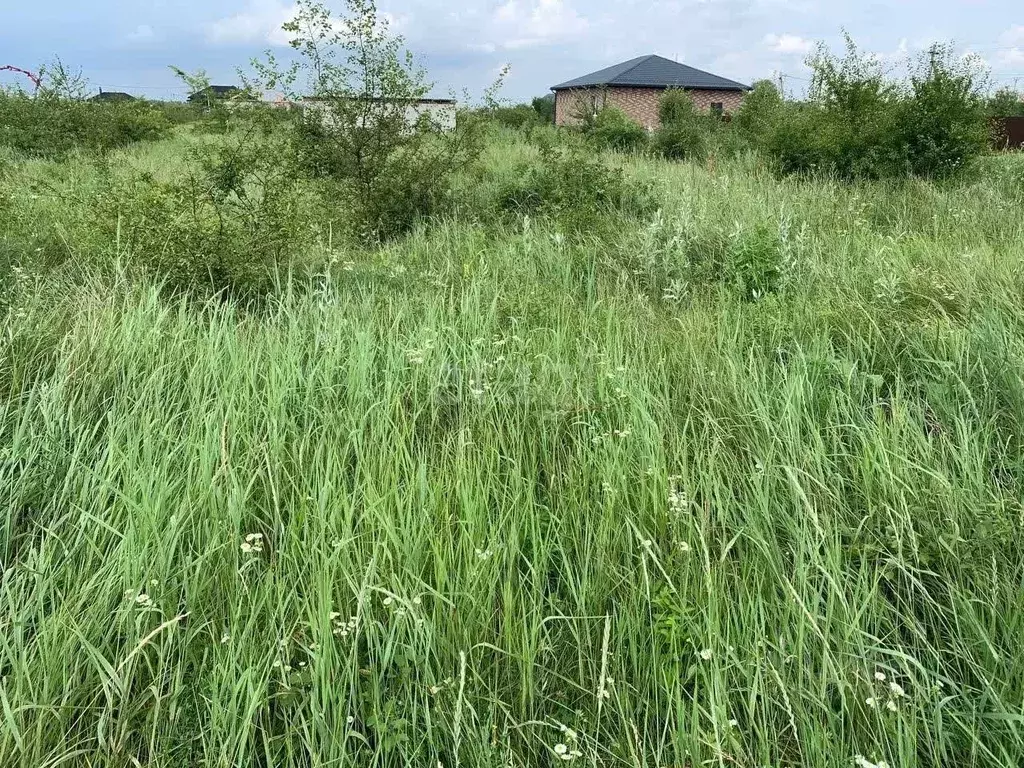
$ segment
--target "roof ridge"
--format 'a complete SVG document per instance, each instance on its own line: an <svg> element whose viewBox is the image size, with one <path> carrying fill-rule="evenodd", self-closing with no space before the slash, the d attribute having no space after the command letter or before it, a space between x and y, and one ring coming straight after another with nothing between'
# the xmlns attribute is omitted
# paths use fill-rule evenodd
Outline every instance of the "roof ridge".
<svg viewBox="0 0 1024 768"><path fill-rule="evenodd" d="M673 60L669 60L678 65L694 71L704 75L707 75L711 77L733 83L737 85L743 85L737 81L723 77L714 73L680 62ZM666 57L658 57L662 59Z"/></svg>
<svg viewBox="0 0 1024 768"><path fill-rule="evenodd" d="M619 73L610 81L613 82L633 71L651 59L657 57L657 54L649 54L637 58L635 64L627 69Z"/></svg>

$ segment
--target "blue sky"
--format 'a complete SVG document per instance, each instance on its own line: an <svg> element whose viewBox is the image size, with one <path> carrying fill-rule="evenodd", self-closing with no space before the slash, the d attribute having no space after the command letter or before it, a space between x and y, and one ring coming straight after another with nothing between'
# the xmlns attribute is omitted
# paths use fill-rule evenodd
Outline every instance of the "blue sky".
<svg viewBox="0 0 1024 768"><path fill-rule="evenodd" d="M551 85L644 53L657 53L746 83L779 71L789 75L787 86L799 91L807 75L802 61L818 39L837 47L844 26L861 46L895 63L938 40L955 42L961 50L975 53L988 62L996 82L1024 89L1024 5L1018 0L860 0L392 0L379 0L379 5L430 72L437 94L466 89L478 95L506 62L512 66L503 95L516 101L545 93ZM172 64L190 70L205 68L215 82L233 83L235 69L267 48L287 49L279 25L290 17L292 5L288 0L44 0L36 3L5 0L0 22L0 63L32 68L56 55L81 69L94 86L157 98L180 98L184 92L167 66ZM11 83L14 79L0 75L0 82Z"/></svg>

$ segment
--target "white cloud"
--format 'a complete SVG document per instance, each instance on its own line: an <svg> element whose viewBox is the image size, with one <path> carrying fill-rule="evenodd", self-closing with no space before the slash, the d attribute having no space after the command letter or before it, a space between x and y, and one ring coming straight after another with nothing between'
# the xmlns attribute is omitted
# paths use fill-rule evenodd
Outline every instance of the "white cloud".
<svg viewBox="0 0 1024 768"><path fill-rule="evenodd" d="M562 0L508 0L493 13L491 35L493 45L508 50L514 50L576 39L586 33L590 26L588 20L579 14Z"/></svg>
<svg viewBox="0 0 1024 768"><path fill-rule="evenodd" d="M997 58L997 64L1001 67L1007 68L1016 67L1024 67L1024 47L1014 47L1001 52Z"/></svg>
<svg viewBox="0 0 1024 768"><path fill-rule="evenodd" d="M221 19L207 26L206 35L208 41L215 44L257 44L288 45L290 35L282 30L282 25L295 16L296 6L291 4L284 4L275 0L252 0L246 10L232 16Z"/></svg>
<svg viewBox="0 0 1024 768"><path fill-rule="evenodd" d="M1000 46L1011 46L1015 49L1020 47L1024 47L1024 25L1015 25L1002 34L999 39Z"/></svg>
<svg viewBox="0 0 1024 768"><path fill-rule="evenodd" d="M770 33L763 38L763 43L768 46L773 52L788 55L808 55L814 48L814 43L811 41L793 34L783 34L781 35Z"/></svg>
<svg viewBox="0 0 1024 768"><path fill-rule="evenodd" d="M209 24L206 29L206 37L209 42L216 44L259 44L277 46L288 46L294 34L282 30L283 25L297 16L298 6L293 3L285 3L280 0L249 0L248 6L244 11ZM405 22L405 18L381 12L377 14L381 21L387 23L393 31L400 31Z"/></svg>

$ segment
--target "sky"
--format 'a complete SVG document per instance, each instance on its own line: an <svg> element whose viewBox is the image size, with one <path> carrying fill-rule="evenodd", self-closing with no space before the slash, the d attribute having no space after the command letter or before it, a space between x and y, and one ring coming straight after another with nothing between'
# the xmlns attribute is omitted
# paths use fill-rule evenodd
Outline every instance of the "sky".
<svg viewBox="0 0 1024 768"><path fill-rule="evenodd" d="M511 67L501 97L514 102L545 94L552 85L637 56L654 53L745 83L782 73L787 90L798 94L808 81L804 59L819 40L839 50L845 28L864 50L874 52L895 66L937 41L953 42L960 51L980 56L991 69L994 83L1024 89L1024 2L1013 0L545 0L378 0L379 9L428 71L437 96L465 92L478 97L506 64ZM81 71L95 89L118 90L152 98L182 98L186 92L169 68L171 64L189 71L204 69L215 84L237 82L236 69L268 49L287 56L287 36L279 27L291 17L294 5L286 0L44 0L34 3L5 0L0 17L0 64L32 69L56 56ZM17 76L0 74L0 83L13 84ZM328 6L340 7L344 0L327 0Z"/></svg>

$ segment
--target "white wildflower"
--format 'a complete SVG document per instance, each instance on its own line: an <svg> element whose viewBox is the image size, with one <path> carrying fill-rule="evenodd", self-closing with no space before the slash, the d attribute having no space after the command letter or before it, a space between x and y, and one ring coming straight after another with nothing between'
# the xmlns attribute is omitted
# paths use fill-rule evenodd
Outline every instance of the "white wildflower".
<svg viewBox="0 0 1024 768"><path fill-rule="evenodd" d="M231 635L227 632L222 633L221 641L220 639L221 644L225 644L229 643L231 639Z"/></svg>
<svg viewBox="0 0 1024 768"><path fill-rule="evenodd" d="M554 752L560 756L568 754L569 750L567 745L563 743L559 743L554 746Z"/></svg>
<svg viewBox="0 0 1024 768"><path fill-rule="evenodd" d="M879 671L874 674L875 680L881 682L885 682L887 678L884 672Z"/></svg>
<svg viewBox="0 0 1024 768"><path fill-rule="evenodd" d="M729 720L728 724L731 728L735 728L739 726L738 720L734 719L730 719L732 720Z"/></svg>
<svg viewBox="0 0 1024 768"><path fill-rule="evenodd" d="M876 708L878 703L876 697L869 697L866 701L867 706L871 708Z"/></svg>
<svg viewBox="0 0 1024 768"><path fill-rule="evenodd" d="M240 547L241 551L246 554L257 554L263 552L263 534L254 533L246 536Z"/></svg>
<svg viewBox="0 0 1024 768"><path fill-rule="evenodd" d="M900 685L895 682L891 682L889 687L892 693L897 697L902 698L906 696L905 690Z"/></svg>
<svg viewBox="0 0 1024 768"><path fill-rule="evenodd" d="M711 649L705 649L700 652L700 656L702 660L706 661L710 661L713 657L713 653Z"/></svg>
<svg viewBox="0 0 1024 768"><path fill-rule="evenodd" d="M350 715L347 718L347 724L349 725L353 725L355 721L355 720L354 716Z"/></svg>
<svg viewBox="0 0 1024 768"><path fill-rule="evenodd" d="M894 700L889 700L886 705L887 710L895 714L898 710L898 706Z"/></svg>

